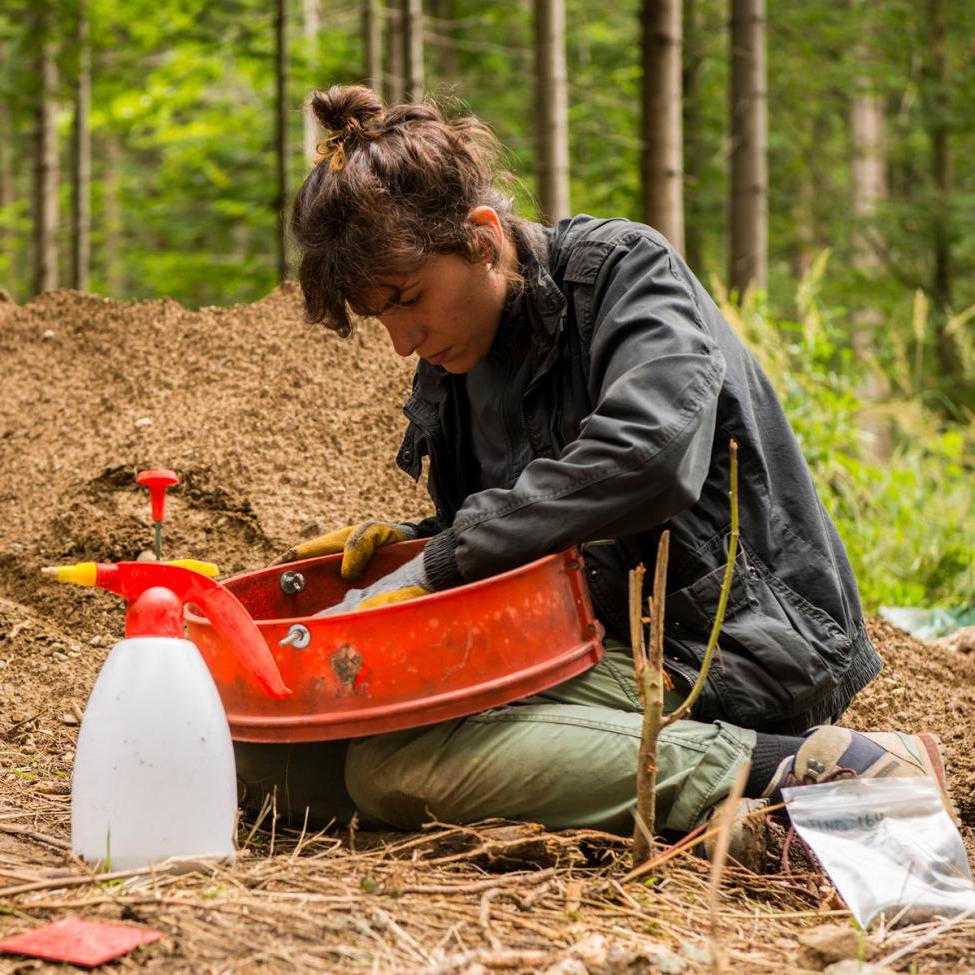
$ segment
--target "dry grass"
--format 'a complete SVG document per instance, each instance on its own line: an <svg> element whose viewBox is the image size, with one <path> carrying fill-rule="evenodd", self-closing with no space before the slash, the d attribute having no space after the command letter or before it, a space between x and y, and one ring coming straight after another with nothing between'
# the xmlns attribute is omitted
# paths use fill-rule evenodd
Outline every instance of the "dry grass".
<svg viewBox="0 0 975 975"><path fill-rule="evenodd" d="M627 883L630 841L589 830L552 834L527 824L486 823L473 828L432 824L420 835L369 834L334 828L317 832L279 829L270 810L261 820L241 823L241 854L235 865L208 865L189 872L169 867L104 875L93 874L68 854L68 797L41 792L32 783L20 788L18 807L0 810L0 934L6 935L70 915L148 925L165 933L162 942L141 948L115 965L119 971L218 973L371 972L475 975L488 972L610 975L619 972L712 972L709 865L685 851L650 875ZM733 867L723 870L720 911L715 931L727 969L759 974L821 970L801 953L797 937L806 928L829 923L853 926L825 878L816 871L761 877ZM910 947L937 923L871 934L869 952L886 955L908 947L896 969L923 972L967 971L975 967L974 919L940 933L931 944ZM12 959L0 960L0 972L64 971L60 966Z"/></svg>

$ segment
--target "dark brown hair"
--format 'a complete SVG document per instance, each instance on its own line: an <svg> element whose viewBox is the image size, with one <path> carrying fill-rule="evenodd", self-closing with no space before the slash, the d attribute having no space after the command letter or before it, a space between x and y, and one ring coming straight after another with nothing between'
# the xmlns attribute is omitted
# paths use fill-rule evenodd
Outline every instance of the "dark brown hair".
<svg viewBox="0 0 975 975"><path fill-rule="evenodd" d="M507 233L513 221L512 200L499 187L512 178L500 169L501 146L487 127L471 115L448 118L436 104L426 102L385 108L375 92L360 86L334 86L325 92L315 91L309 104L322 125L332 133L319 147L318 161L296 196L291 219L292 234L301 255L299 275L308 317L348 336L352 326L349 311L367 315L362 296L390 277L412 273L434 254L458 254L470 262L499 259L497 239L466 219L471 209L483 204L495 208Z"/></svg>

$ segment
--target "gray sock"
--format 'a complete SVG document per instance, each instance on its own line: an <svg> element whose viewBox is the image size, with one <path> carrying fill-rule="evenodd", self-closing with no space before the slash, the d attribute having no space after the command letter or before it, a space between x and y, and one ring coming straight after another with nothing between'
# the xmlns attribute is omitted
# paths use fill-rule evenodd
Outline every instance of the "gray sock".
<svg viewBox="0 0 975 975"><path fill-rule="evenodd" d="M746 798L760 798L764 796L783 760L794 756L803 742L803 738L759 733L752 755L750 772L744 794Z"/></svg>

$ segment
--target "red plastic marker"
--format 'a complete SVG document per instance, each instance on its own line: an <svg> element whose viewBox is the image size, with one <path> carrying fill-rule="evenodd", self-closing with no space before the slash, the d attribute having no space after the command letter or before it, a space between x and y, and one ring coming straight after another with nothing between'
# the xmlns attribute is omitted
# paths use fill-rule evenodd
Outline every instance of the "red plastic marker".
<svg viewBox="0 0 975 975"><path fill-rule="evenodd" d="M163 936L162 932L146 928L92 921L76 917L70 917L0 941L0 951L93 967L115 959L141 945L159 941Z"/></svg>
<svg viewBox="0 0 975 975"><path fill-rule="evenodd" d="M173 486L179 483L178 475L173 471L164 469L143 470L137 474L137 482L141 485L148 487L150 493L152 518L155 530L154 551L157 561L162 561L162 523L164 519L166 494L168 487Z"/></svg>

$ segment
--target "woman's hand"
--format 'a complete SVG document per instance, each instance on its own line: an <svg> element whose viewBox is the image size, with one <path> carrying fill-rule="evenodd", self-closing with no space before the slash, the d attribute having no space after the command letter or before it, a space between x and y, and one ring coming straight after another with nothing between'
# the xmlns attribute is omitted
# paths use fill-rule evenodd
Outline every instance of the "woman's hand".
<svg viewBox="0 0 975 975"><path fill-rule="evenodd" d="M367 566L376 548L386 545L416 538L417 532L409 525L380 521L367 521L357 525L349 526L295 545L270 564L279 564L343 552L341 575L345 580L355 580L361 575Z"/></svg>
<svg viewBox="0 0 975 975"><path fill-rule="evenodd" d="M370 608L411 599L430 594L433 588L425 572L423 552L421 552L409 561L364 589L350 588L341 602L314 615L321 616Z"/></svg>

